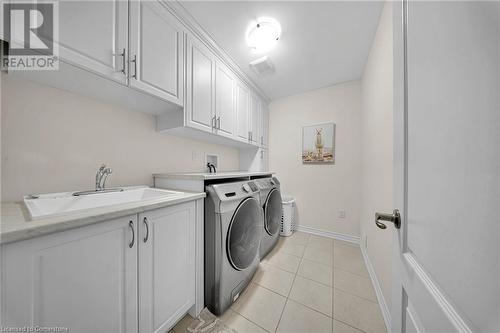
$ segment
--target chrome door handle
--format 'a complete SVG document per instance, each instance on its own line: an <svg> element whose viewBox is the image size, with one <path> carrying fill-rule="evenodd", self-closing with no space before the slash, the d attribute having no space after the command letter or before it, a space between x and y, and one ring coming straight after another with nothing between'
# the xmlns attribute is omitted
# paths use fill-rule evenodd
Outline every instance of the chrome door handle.
<svg viewBox="0 0 500 333"><path fill-rule="evenodd" d="M386 224L383 223L379 221L393 222L395 226L398 230L401 226L401 218L400 213L398 209L394 209L392 214L381 213L377 212L375 214L375 224L381 229L385 229L387 228Z"/></svg>
<svg viewBox="0 0 500 333"><path fill-rule="evenodd" d="M133 78L137 79L137 55L134 55L133 59L129 61L134 63L134 72L132 76Z"/></svg>
<svg viewBox="0 0 500 333"><path fill-rule="evenodd" d="M129 226L132 232L132 239L130 243L129 244L129 248L132 248L134 246L135 240L135 235L134 226L132 221L130 221L129 224Z"/></svg>
<svg viewBox="0 0 500 333"><path fill-rule="evenodd" d="M211 123L212 121L211 127L212 125L212 129L216 129L217 128L216 125L216 117L215 114L212 118Z"/></svg>
<svg viewBox="0 0 500 333"><path fill-rule="evenodd" d="M221 116L217 117L216 125L217 123L216 128L220 130L221 117L219 117Z"/></svg>
<svg viewBox="0 0 500 333"><path fill-rule="evenodd" d="M123 73L124 75L126 74L125 70L126 64L126 60L125 58L126 54L125 52L125 48L123 48L121 53L113 53L113 56L118 56L122 57L122 68L119 72Z"/></svg>
<svg viewBox="0 0 500 333"><path fill-rule="evenodd" d="M143 242L146 243L149 237L149 229L147 217L144 217L143 222L146 228L146 234L144 238L143 237Z"/></svg>

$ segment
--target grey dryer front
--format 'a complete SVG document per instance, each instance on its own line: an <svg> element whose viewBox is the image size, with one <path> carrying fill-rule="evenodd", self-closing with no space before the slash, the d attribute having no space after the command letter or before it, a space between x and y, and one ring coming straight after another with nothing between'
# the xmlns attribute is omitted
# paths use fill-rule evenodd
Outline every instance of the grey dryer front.
<svg viewBox="0 0 500 333"><path fill-rule="evenodd" d="M265 178L257 179L255 181L260 191L260 201L264 214L264 222L260 250L260 258L263 259L277 244L279 237L279 232L281 227L282 213L282 199L280 191L280 181L275 177L267 177Z"/></svg>
<svg viewBox="0 0 500 333"><path fill-rule="evenodd" d="M239 182L210 185L206 187L207 197L205 208L205 305L216 315L222 314L239 296L251 280L259 264L259 250L263 227L263 212L260 206L258 189L254 182L250 181Z"/></svg>

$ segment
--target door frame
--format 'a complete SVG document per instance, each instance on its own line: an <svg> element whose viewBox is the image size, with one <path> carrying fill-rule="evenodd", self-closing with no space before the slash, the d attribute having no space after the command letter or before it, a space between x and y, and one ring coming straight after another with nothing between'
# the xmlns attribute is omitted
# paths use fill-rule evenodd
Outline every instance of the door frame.
<svg viewBox="0 0 500 333"><path fill-rule="evenodd" d="M412 304L409 304L405 295L405 290L417 290L423 294L417 297L421 300L426 300L429 307L440 312L440 316L447 319L445 324L453 331L470 333L474 332L473 327L449 300L445 294L434 281L430 274L419 263L418 259L409 251L407 242L408 172L408 55L408 34L409 0L397 0L393 4L393 117L394 143L393 147L394 165L394 204L401 212L401 228L396 230L394 234L392 262L393 262L393 278L391 318L390 332L405 332L409 324L418 332L426 332ZM412 322L406 323L407 316Z"/></svg>

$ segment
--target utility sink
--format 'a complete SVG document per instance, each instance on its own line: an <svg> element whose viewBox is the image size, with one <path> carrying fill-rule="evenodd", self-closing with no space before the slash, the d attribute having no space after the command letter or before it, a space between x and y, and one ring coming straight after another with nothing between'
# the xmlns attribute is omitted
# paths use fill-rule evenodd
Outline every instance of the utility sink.
<svg viewBox="0 0 500 333"><path fill-rule="evenodd" d="M39 219L67 213L90 209L123 204L141 202L146 202L161 198L182 196L185 193L181 192L145 187L132 187L130 188L125 188L121 191L96 193L75 196L73 192L55 193L24 197L24 203L28 210L32 219Z"/></svg>

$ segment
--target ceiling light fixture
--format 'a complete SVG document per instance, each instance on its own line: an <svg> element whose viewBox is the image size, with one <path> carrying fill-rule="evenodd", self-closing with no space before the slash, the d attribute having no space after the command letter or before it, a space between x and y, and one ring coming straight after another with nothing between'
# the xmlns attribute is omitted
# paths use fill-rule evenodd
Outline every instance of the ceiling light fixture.
<svg viewBox="0 0 500 333"><path fill-rule="evenodd" d="M273 18L267 17L259 17L256 21L252 21L249 25L246 32L246 41L249 47L251 47L255 52L259 53L266 52L270 50L274 47L281 36L281 27L278 21Z"/></svg>

